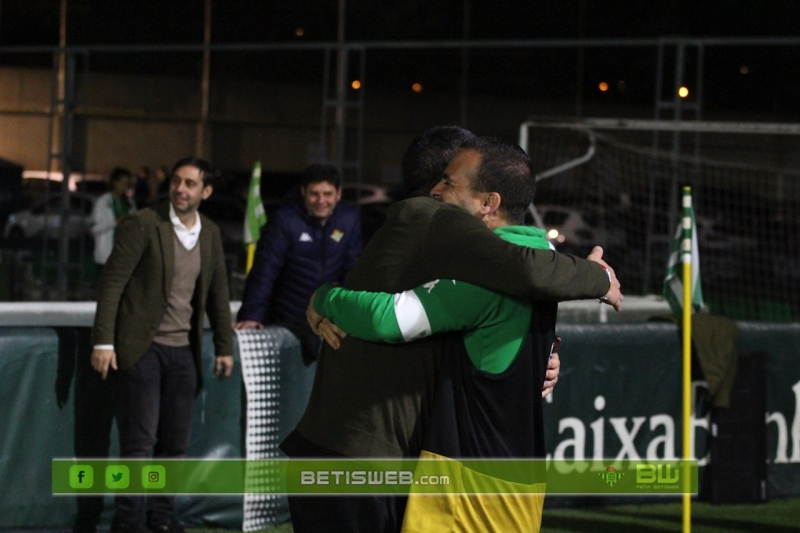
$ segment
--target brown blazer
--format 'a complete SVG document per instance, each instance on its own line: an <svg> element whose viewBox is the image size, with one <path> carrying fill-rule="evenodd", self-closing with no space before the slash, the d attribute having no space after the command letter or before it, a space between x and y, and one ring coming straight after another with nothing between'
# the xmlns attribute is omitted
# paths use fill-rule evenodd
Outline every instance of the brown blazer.
<svg viewBox="0 0 800 533"><path fill-rule="evenodd" d="M96 313L92 335L93 345L114 344L119 369L130 368L143 356L155 336L166 310L174 272L174 231L169 216L169 202L163 202L151 208L145 209L123 219L116 229L114 247L102 273L98 288ZM201 261L201 272L193 295L190 342L197 366L200 371L204 317L206 311L213 331L216 356L232 355L231 321L227 277L221 238L218 227L209 219L198 213L203 223L199 238Z"/></svg>

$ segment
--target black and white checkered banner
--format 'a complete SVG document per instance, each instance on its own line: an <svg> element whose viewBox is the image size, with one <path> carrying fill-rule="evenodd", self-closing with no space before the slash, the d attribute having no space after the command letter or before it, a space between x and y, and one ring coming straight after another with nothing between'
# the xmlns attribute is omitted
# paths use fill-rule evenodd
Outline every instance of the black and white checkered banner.
<svg viewBox="0 0 800 533"><path fill-rule="evenodd" d="M281 390L280 377L280 355L283 342L277 337L286 335L269 327L263 330L249 329L236 331L238 342L247 402L245 443L246 449L246 458L260 460L259 465L248 463L245 478L244 514L242 530L246 532L263 529L274 524L285 502L285 497L269 493L271 488L278 483L277 470L262 461L279 457L279 419Z"/></svg>

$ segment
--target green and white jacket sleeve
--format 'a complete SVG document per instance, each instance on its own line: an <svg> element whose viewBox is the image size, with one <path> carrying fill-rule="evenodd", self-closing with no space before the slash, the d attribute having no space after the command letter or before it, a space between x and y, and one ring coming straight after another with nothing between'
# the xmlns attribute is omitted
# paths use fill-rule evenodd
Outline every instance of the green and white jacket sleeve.
<svg viewBox="0 0 800 533"><path fill-rule="evenodd" d="M498 293L464 282L452 280L434 280L416 288L395 294L355 291L339 287L323 286L317 293L314 304L317 311L327 317L349 334L368 341L380 341L392 343L406 342L444 331L466 331L478 328L489 328L503 320L508 320L509 306L500 304L503 296ZM511 226L494 230L500 237L515 244L536 248L550 248L542 229L529 227Z"/></svg>
<svg viewBox="0 0 800 533"><path fill-rule="evenodd" d="M467 330L474 328L490 319L492 311L491 301L501 297L499 294L467 283L453 280L435 280L414 289L395 294L356 291L325 285L318 290L314 303L315 309L350 335L369 341L379 341L393 343L406 342L441 332Z"/></svg>

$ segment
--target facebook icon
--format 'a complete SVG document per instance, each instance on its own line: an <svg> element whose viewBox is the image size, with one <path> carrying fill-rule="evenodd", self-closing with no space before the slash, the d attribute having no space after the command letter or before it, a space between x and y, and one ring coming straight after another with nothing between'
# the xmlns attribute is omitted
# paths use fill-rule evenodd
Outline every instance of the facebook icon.
<svg viewBox="0 0 800 533"><path fill-rule="evenodd" d="M93 468L88 465L72 465L69 470L69 484L72 489L90 489L93 485Z"/></svg>

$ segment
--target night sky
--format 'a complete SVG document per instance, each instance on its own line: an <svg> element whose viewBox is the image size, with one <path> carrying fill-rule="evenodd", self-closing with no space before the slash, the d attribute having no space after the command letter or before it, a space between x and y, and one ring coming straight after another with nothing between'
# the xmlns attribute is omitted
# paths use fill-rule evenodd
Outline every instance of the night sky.
<svg viewBox="0 0 800 533"><path fill-rule="evenodd" d="M726 0L711 1L647 0L609 1L577 0L471 1L469 40L516 39L587 39L679 37L800 37L800 2L792 0ZM705 52L704 109L795 115L800 114L800 46L758 47L708 47ZM203 32L203 0L68 0L68 41L69 45L202 43ZM337 0L213 0L212 43L286 43L332 41L337 37ZM470 51L470 90L471 94L539 98L543 100L571 100L576 92L576 52L573 48L532 51ZM422 40L459 40L463 37L464 0L421 0L401 1L347 0L347 41ZM586 49L583 91L585 102L652 105L655 80L655 55L652 49L595 49ZM406 87L418 81L430 92L456 93L460 76L460 52L450 51L369 51L366 80L382 88ZM319 82L321 70L320 53L294 52L266 56L241 53L214 53L211 76L291 82ZM0 46L53 45L58 43L59 0L0 0ZM161 54L155 62L151 56L92 53L92 69L198 75L198 55ZM6 52L0 54L0 64L48 64L48 56L23 55ZM596 89L602 80L611 87L603 94ZM695 58L690 53L686 63L693 71Z"/></svg>

